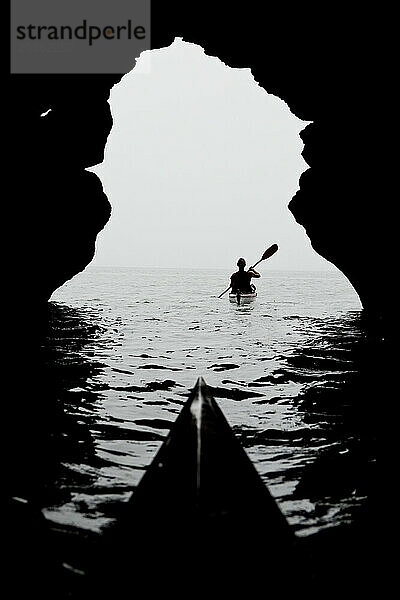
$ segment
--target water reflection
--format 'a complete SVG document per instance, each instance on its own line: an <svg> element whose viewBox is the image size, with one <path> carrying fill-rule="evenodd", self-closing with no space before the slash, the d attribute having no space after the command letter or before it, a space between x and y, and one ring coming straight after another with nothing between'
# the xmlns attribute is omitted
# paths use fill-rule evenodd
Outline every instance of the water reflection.
<svg viewBox="0 0 400 600"><path fill-rule="evenodd" d="M74 561L81 562L88 549L89 535L76 537L73 527L50 527L51 522L44 518L42 510L47 507L68 506L78 490L92 490L101 461L98 457L90 430L99 398L87 382L103 368L102 364L85 352L86 345L103 332L93 317L81 310L50 304L42 320L42 328L37 324L35 338L31 337L25 347L30 349L21 368L17 394L9 401L9 424L14 433L10 443L6 488L10 498L7 507L7 534L5 541L10 563L11 573L16 570L15 576L19 586L28 585L27 595L37 585L43 597L69 597L73 586L67 564ZM81 505L81 512L87 509Z"/></svg>
<svg viewBox="0 0 400 600"><path fill-rule="evenodd" d="M301 535L351 519L364 502L374 476L375 452L374 386L380 387L374 376L377 371L377 356L383 357L380 339L370 337L359 313L355 312L333 317L283 316L282 320L290 323L289 332L296 342L284 345L279 341L278 349L282 352L267 362L263 353L260 359L264 374L242 380L221 379L221 385L210 385L215 396L223 403L234 401L238 416L248 414L242 424L235 424L235 412L226 407L236 434L241 440L293 526ZM182 403L188 375L184 366L176 368L169 364L170 358L158 356L158 364L148 364L149 355L143 353L136 358L135 370L140 374L140 385L132 384L133 373L126 369L110 368L110 359L120 331L106 322L98 309L74 309L64 305L51 304L49 310L49 325L40 353L41 401L39 409L34 415L35 462L39 460L41 477L36 471L34 483L25 477L26 494L34 495L46 509L49 518L76 524L80 527L98 530L118 513L118 507L140 478L143 469L150 461ZM234 362L208 360L208 369L223 377L225 370L234 373L240 366L239 355L234 355ZM153 377L160 368L176 371L174 380ZM314 509L304 517L301 507L308 503ZM94 357L103 353L104 364ZM173 419L162 419L166 411ZM121 357L126 354L122 341Z"/></svg>
<svg viewBox="0 0 400 600"><path fill-rule="evenodd" d="M192 330L171 348L157 352L157 345L149 344L153 328L137 341L131 330L140 327L139 321L107 320L99 307L70 308L67 304L49 304L48 324L37 360L29 375L29 383L38 393L34 402L30 396L14 408L18 421L18 440L13 451L14 459L11 493L42 508L59 539L61 560L79 567L84 565L85 544L91 531L99 531L115 518L160 444L184 401L184 393L194 381L193 369L200 360L204 374L214 377L213 391L233 425L235 431L270 488L295 531L317 538L322 529L342 524L357 523L368 512L373 516L375 495L376 417L386 359L382 339L370 333L359 312L320 317L274 314L266 329L231 345L230 338L219 348L195 346ZM201 324L212 331L216 315ZM163 374L167 369L174 372L172 381ZM74 528L80 535L70 535ZM253 324L258 315L252 312ZM121 355L115 359L115 348Z"/></svg>
<svg viewBox="0 0 400 600"><path fill-rule="evenodd" d="M13 493L45 507L66 502L70 497L73 488L91 485L93 478L89 469L74 470L70 465L97 465L98 461L89 428L98 397L87 385L88 380L103 367L98 361L85 355L84 348L94 337L101 335L101 329L81 311L64 306L49 305L47 328L42 334L42 345L30 370L32 394L21 400L14 410L18 413L18 432L19 436L17 453L14 457L18 465L14 472Z"/></svg>
<svg viewBox="0 0 400 600"><path fill-rule="evenodd" d="M330 319L319 325L321 335L286 359L288 376L310 378L293 403L302 415L303 422L311 427L312 439L303 438L303 443L319 446L312 462L304 466L292 496L293 500L313 501L316 526L315 532L324 527L355 521L369 509L375 495L376 485L376 410L382 390L382 369L385 365L385 342L371 330L360 313L352 313L339 320Z"/></svg>

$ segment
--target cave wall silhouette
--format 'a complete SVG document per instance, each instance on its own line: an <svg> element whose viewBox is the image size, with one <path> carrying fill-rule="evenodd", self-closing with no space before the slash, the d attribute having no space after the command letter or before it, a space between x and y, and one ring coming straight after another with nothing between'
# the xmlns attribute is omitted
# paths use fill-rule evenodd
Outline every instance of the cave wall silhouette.
<svg viewBox="0 0 400 600"><path fill-rule="evenodd" d="M288 205L299 225L304 227L315 250L338 267L348 278L357 292L366 311L383 317L387 309L386 279L381 266L385 253L384 223L388 216L383 198L375 201L371 175L375 167L371 145L374 106L372 94L377 74L370 37L374 15L337 5L317 10L299 6L261 4L247 8L229 3L181 3L152 0L151 48L168 47L177 36L202 46L208 55L216 56L230 67L251 68L256 81L269 93L279 96L299 118L313 122L301 133L305 146L303 156L311 168L302 175L299 190ZM94 257L96 236L109 220L111 208L97 176L84 170L102 161L104 148L112 123L108 101L111 87L121 79L121 75L11 75L13 126L12 156L15 168L12 172L13 184L16 188L16 241L13 252L17 257L18 273L13 284L18 296L39 304L47 301L54 290L84 268ZM44 119L40 115L50 108L51 112ZM265 220L268 215L266 198Z"/></svg>

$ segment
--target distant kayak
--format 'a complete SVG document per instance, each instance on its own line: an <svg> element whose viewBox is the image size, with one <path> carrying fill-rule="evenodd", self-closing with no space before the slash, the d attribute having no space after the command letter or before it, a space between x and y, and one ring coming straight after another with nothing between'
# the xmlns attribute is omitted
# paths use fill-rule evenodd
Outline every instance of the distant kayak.
<svg viewBox="0 0 400 600"><path fill-rule="evenodd" d="M245 304L247 304L254 301L257 296L256 292L247 293L243 293L237 292L239 293L230 293L229 296L229 301L238 305Z"/></svg>

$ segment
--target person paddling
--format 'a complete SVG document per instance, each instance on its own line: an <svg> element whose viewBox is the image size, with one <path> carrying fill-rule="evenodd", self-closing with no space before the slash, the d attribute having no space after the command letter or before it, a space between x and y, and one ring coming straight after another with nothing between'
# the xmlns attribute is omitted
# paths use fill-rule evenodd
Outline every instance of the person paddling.
<svg viewBox="0 0 400 600"><path fill-rule="evenodd" d="M278 244L273 244L265 251L260 259L255 263L254 267L250 267L249 271L244 271L244 269L246 262L244 258L240 258L237 263L239 270L231 276L231 285L217 297L220 298L232 288L232 293L237 294L244 293L251 293L255 290L255 286L251 284L251 277L259 278L261 275L253 268L261 262L269 258L277 252L278 248Z"/></svg>
<svg viewBox="0 0 400 600"><path fill-rule="evenodd" d="M262 276L252 267L245 271L246 262L244 258L238 258L237 265L239 270L231 275L231 293L251 293L255 291L255 286L251 284L251 278L259 278Z"/></svg>

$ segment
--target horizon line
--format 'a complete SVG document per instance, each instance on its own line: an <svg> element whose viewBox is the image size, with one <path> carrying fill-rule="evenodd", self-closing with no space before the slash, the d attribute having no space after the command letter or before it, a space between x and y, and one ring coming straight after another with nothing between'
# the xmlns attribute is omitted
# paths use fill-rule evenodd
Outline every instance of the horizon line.
<svg viewBox="0 0 400 600"><path fill-rule="evenodd" d="M170 266L150 265L135 265L113 264L93 264L89 263L81 272L89 268L121 268L144 269L156 269L171 270L175 269L192 270L217 270L236 269L235 265L217 267L213 266L180 266L174 265ZM333 264L332 267L323 269L319 268L307 268L301 269L297 268L276 268L274 269L268 268L268 271L280 272L284 271L289 272L342 272Z"/></svg>

